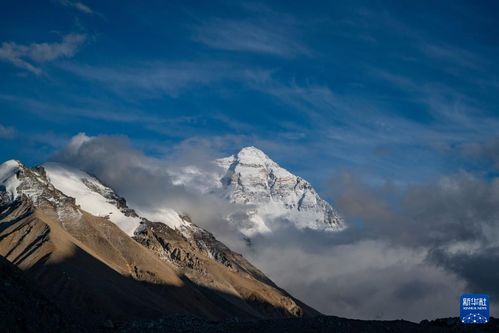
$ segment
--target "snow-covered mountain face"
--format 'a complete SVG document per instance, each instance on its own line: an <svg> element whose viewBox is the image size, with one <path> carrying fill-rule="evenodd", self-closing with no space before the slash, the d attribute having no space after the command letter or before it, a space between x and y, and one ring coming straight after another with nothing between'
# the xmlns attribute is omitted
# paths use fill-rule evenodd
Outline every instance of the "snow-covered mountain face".
<svg viewBox="0 0 499 333"><path fill-rule="evenodd" d="M34 204L41 207L50 206L56 210L59 220L63 222L68 219L77 220L81 217L81 213L75 205L74 198L68 197L58 190L47 180L44 169L39 167L31 169L26 167L18 161L10 160L0 164L0 207L5 207L25 196L29 198Z"/></svg>
<svg viewBox="0 0 499 333"><path fill-rule="evenodd" d="M197 227L182 217L179 213L172 209L167 207L158 207L154 212L142 211L139 209L130 209L123 198L119 196L110 188L104 185L96 178L82 171L63 164L49 162L42 165L49 181L54 187L69 197L75 198L76 204L86 211L96 216L105 217L113 222L126 233L131 236L141 231L141 224L145 220L164 223L172 229L176 229L184 233L197 229Z"/></svg>
<svg viewBox="0 0 499 333"><path fill-rule="evenodd" d="M67 203L71 201L85 211L95 216L109 219L128 235L132 236L141 231L143 222L147 220L162 223L183 233L191 233L200 229L173 209L166 207L160 207L153 212L143 212L139 210L130 209L124 199L116 194L112 189L104 185L96 178L82 171L63 164L55 163L46 163L39 167L32 169L26 167L14 159L0 164L0 205L7 204L24 195L28 197L36 204L48 203L56 206L58 212L61 216L70 214L74 217L79 214L78 210Z"/></svg>
<svg viewBox="0 0 499 333"><path fill-rule="evenodd" d="M212 179L212 186L207 190L201 189L210 194L218 196L234 204L246 207L245 214L238 213L227 217L228 220L237 225L242 233L249 237L258 233L267 233L277 228L279 223L290 223L299 229L309 228L314 230L333 231L339 231L345 229L345 223L339 214L325 201L319 196L310 183L300 177L294 175L269 158L265 153L254 147L245 147L234 155L214 161L220 170L216 175L208 174L203 176L205 181ZM199 178L199 174L190 171L177 178L179 183L183 183L192 174ZM190 187L195 182L189 181Z"/></svg>
<svg viewBox="0 0 499 333"><path fill-rule="evenodd" d="M140 225L142 220L135 212L127 207L125 201L113 192L113 190L103 185L95 178L82 171L57 163L45 163L43 165L48 181L58 190L70 197L75 198L75 202L84 210L96 216L107 218L113 222L126 233L131 236Z"/></svg>

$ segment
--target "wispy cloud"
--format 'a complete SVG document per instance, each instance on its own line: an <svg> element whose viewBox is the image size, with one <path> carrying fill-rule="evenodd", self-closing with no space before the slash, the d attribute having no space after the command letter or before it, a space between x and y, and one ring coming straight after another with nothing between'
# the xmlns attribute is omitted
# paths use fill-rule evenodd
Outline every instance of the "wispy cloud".
<svg viewBox="0 0 499 333"><path fill-rule="evenodd" d="M171 96L176 96L184 90L197 86L205 85L229 78L233 76L233 69L231 63L217 62L186 62L172 63L152 62L127 66L115 67L101 67L77 64L64 64L60 66L67 71L86 79L106 84L107 87L111 87L115 90L129 92L131 91L164 94Z"/></svg>
<svg viewBox="0 0 499 333"><path fill-rule="evenodd" d="M484 161L492 164L495 169L499 169L499 137L496 136L491 139L474 142L466 142L455 147L449 147L451 153L457 153L463 156L463 158L470 159L477 161Z"/></svg>
<svg viewBox="0 0 499 333"><path fill-rule="evenodd" d="M431 115L433 119L433 126L441 126L438 131L446 130L451 130L455 133L461 133L455 137L462 137L464 131L471 133L495 133L494 129L498 124L498 120L487 114L487 110L481 107L480 100L461 87L450 84L444 81L441 82L436 78L432 80L424 79L419 79L412 76L404 75L388 70L376 68L371 68L367 71L372 77L390 85L404 94L404 96L398 98L421 105L422 109L427 110ZM481 63L478 58L475 63Z"/></svg>
<svg viewBox="0 0 499 333"><path fill-rule="evenodd" d="M455 65L463 67L470 69L480 69L483 65L483 58L476 54L470 51L457 47L449 45L444 45L425 43L421 43L420 48L421 52L427 56L435 60L441 61L451 65Z"/></svg>
<svg viewBox="0 0 499 333"><path fill-rule="evenodd" d="M121 123L134 123L138 122L144 124L156 124L166 120L164 117L157 117L145 113L137 109L124 109L96 101L88 101L82 105L77 106L73 105L69 105L59 102L55 102L38 99L28 98L12 95L0 95L0 102L10 103L12 105L16 105L24 112L30 113L46 119L53 119L54 115L109 121Z"/></svg>
<svg viewBox="0 0 499 333"><path fill-rule="evenodd" d="M8 127L1 124L0 125L0 139L10 139L14 137L16 133L16 129L13 127Z"/></svg>
<svg viewBox="0 0 499 333"><path fill-rule="evenodd" d="M277 22L272 22L264 20L237 20L215 19L196 27L193 39L212 48L225 50L258 53L290 58L300 55L310 55L310 50L302 43L296 40L296 37L290 27L283 26Z"/></svg>
<svg viewBox="0 0 499 333"><path fill-rule="evenodd" d="M440 71L449 71L458 69L471 70L484 70L488 62L486 57L476 51L476 44L456 44L456 39L453 43L448 39L439 38L440 33L435 33L434 26L443 25L445 21L441 20L431 22L427 25L418 25L410 24L397 13L386 9L382 10L374 10L370 8L362 8L358 11L358 15L339 23L344 28L338 33L345 34L356 34L358 39L366 34L373 35L375 40L388 42L387 36L398 41L394 54L390 52L386 55L398 59L409 59L417 63L431 66ZM453 6L451 5L447 7L451 11Z"/></svg>
<svg viewBox="0 0 499 333"><path fill-rule="evenodd" d="M499 122L478 107L474 100L449 86L433 82L420 82L410 77L387 71L372 71L372 75L406 91L407 95L398 96L393 105L387 102L393 95L383 96L342 93L337 92L326 84L314 83L292 79L287 81L281 79L277 73L268 72L264 75L247 75L246 83L253 89L273 97L280 104L303 119L300 123L301 128L293 130L302 134L307 146L306 155L314 151L325 160L329 159L327 166L334 160L336 169L346 165L372 174L383 175L389 169L392 176L396 174L399 182L412 182L434 176L439 173L444 157L437 145L452 146L467 140L477 140L481 137L495 135ZM429 114L432 119L423 121L416 120L397 110L397 103L403 98ZM414 170L414 162L418 165L418 171L410 175L406 170ZM379 155L380 150L388 154ZM370 179L381 181L374 176ZM406 154L409 149L412 153Z"/></svg>
<svg viewBox="0 0 499 333"><path fill-rule="evenodd" d="M309 154L312 149L331 159L340 160L347 164L364 165L366 159L383 146L394 145L399 149L413 145L424 146L431 151L435 142L448 142L456 138L456 132L449 129L447 122L439 128L418 123L405 118L402 114L391 113L364 97L337 93L326 84L315 83L293 79L283 79L278 71L263 68L243 66L230 62L216 62L190 61L177 63L148 63L134 66L108 67L89 66L72 63L63 64L62 68L83 78L101 83L104 89L111 89L128 98L134 99L153 96L167 96L179 98L187 91L195 88L216 87L217 83L223 86L230 82L236 83L240 87L272 97L279 108L286 108L288 114L292 113L301 120L292 122L286 129L284 120L280 119L277 124L279 130L274 130L272 134L260 133L262 137L272 135L273 139L285 142L297 137L308 141ZM200 130L192 130L200 123L180 124L179 131L174 130L177 124L169 123L167 131L161 122L146 124L150 130L170 135L174 133L192 133ZM399 168L402 174L404 168L397 159L377 158L373 169L392 170ZM120 117L109 113L109 109L97 108L106 111L102 114L95 108L86 107L72 114L84 114L88 111L87 117ZM234 121L227 122L227 117L217 115L218 120L239 132L242 126L235 126ZM419 86L415 83L398 76L394 77L390 76L391 80L402 81L413 89ZM440 100L427 100L434 108L450 114L455 111L443 109L435 104ZM356 152L351 150L352 144L357 147ZM448 118L441 116L443 122ZM455 128L460 125L453 122ZM434 162L428 159L428 165ZM128 119L125 112L123 119Z"/></svg>
<svg viewBox="0 0 499 333"><path fill-rule="evenodd" d="M86 39L86 35L73 33L64 36L61 42L49 43L32 43L27 45L19 44L12 42L3 42L0 48L0 60L6 61L18 67L29 71L37 75L42 73L42 69L32 63L43 63L53 61L62 58L70 58L74 56L81 45Z"/></svg>
<svg viewBox="0 0 499 333"><path fill-rule="evenodd" d="M214 18L204 21L193 28L193 32L192 39L211 48L230 51L246 52L270 55L287 58L292 58L301 55L306 55L310 56L312 52L306 45L302 38L303 24L290 15L273 11L270 7L260 4L244 4L241 6L245 11L246 16L239 18Z"/></svg>
<svg viewBox="0 0 499 333"><path fill-rule="evenodd" d="M78 1L66 0L59 0L59 3L64 6L73 8L77 10L86 14L93 14L94 12L89 6L83 3Z"/></svg>

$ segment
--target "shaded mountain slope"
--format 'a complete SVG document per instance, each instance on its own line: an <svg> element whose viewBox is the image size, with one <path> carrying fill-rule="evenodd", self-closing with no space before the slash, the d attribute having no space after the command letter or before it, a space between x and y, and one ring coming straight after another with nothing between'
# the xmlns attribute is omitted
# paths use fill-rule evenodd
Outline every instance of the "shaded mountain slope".
<svg viewBox="0 0 499 333"><path fill-rule="evenodd" d="M24 273L14 265L4 258L0 256L0 320L2 332L29 332L68 331L77 332L81 330L78 326L74 325L72 319L63 314L59 307L40 292L35 281L27 279Z"/></svg>

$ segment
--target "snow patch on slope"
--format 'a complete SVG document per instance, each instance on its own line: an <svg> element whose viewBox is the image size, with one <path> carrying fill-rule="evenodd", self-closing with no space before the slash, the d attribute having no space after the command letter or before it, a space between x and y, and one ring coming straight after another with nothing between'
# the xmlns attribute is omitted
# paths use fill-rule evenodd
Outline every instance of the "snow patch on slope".
<svg viewBox="0 0 499 333"><path fill-rule="evenodd" d="M119 198L110 187L105 186L97 179L80 170L62 164L49 162L43 165L49 180L54 187L66 195L75 199L76 203L84 210L96 216L108 218L127 234L131 236L141 231L140 225L144 218L150 221L163 223L172 228L183 232L192 227L192 223L182 219L177 211L167 207L157 207L153 209L138 209L132 210L122 203L120 208Z"/></svg>
<svg viewBox="0 0 499 333"><path fill-rule="evenodd" d="M112 192L111 189L103 185L95 178L90 176L86 173L77 169L57 163L45 163L43 165L50 183L57 189L66 195L75 199L76 203L84 210L95 216L104 217L108 218L127 234L132 236L142 220L140 217L132 216L128 216L119 209L114 202L113 202L101 193Z"/></svg>
<svg viewBox="0 0 499 333"><path fill-rule="evenodd" d="M146 211L138 209L136 210L138 214L151 221L164 223L173 229L176 229L181 231L186 227L190 227L192 224L185 220L181 218L178 212L173 209L165 207L159 207L153 211L149 210Z"/></svg>

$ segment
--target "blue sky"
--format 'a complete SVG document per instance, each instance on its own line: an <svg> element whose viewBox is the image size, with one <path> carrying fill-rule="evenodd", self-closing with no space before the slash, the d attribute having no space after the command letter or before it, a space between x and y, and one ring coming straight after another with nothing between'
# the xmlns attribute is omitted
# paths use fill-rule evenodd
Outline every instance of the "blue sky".
<svg viewBox="0 0 499 333"><path fill-rule="evenodd" d="M307 2L153 1L147 2L54 0L4 3L0 15L0 160L15 158L33 165L44 161L81 131L91 135L126 135L134 146L155 157L166 156L180 143L208 147L221 153L232 153L242 146L255 145L292 171L311 180L319 189L334 172L345 170L358 172L374 183L389 180L403 184L463 171L472 171L487 175L495 172L494 158L487 156L493 149L499 127L499 84L497 67L499 30L496 14L499 8L491 2L421 2L381 1Z"/></svg>

